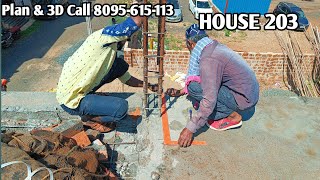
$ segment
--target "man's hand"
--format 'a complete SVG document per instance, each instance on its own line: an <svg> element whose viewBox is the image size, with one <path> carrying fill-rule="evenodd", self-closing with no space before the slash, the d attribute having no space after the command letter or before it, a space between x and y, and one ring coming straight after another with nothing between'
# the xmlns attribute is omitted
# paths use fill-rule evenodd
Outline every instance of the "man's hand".
<svg viewBox="0 0 320 180"><path fill-rule="evenodd" d="M148 89L154 92L157 92L159 88L158 84L151 84L149 83L148 85Z"/></svg>
<svg viewBox="0 0 320 180"><path fill-rule="evenodd" d="M132 76L131 77L125 84L129 85L127 86L136 87L143 87L143 81L140 80ZM159 88L158 84L152 84L148 83L148 89L154 92L157 92Z"/></svg>
<svg viewBox="0 0 320 180"><path fill-rule="evenodd" d="M184 93L180 90L179 90L172 88L168 88L170 89L166 89L168 90L164 93L172 97L178 97L184 95Z"/></svg>
<svg viewBox="0 0 320 180"><path fill-rule="evenodd" d="M191 144L193 140L193 134L189 129L185 128L184 128L180 134L178 141L178 143L180 146L181 147L189 147Z"/></svg>

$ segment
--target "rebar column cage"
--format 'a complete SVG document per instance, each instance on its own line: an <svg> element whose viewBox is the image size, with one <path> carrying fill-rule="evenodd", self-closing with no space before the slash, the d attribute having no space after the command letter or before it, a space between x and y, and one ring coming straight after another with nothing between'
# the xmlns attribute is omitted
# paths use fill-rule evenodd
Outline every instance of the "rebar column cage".
<svg viewBox="0 0 320 180"><path fill-rule="evenodd" d="M147 115L149 110L152 109L158 109L159 111L160 116L161 114L162 99L163 85L163 80L164 72L163 67L164 53L165 55L164 47L165 25L165 16L159 16L158 19L158 31L157 33L153 32L149 32L148 17L144 17L143 24L143 76L144 80L143 89L144 95L143 104L143 108L146 115ZM158 106L156 107L149 107L149 95L154 94L155 93L149 93L148 90L149 78L158 78L158 90L157 94L158 98ZM153 35L151 34L156 34L158 39L157 42L157 54L155 55L156 54L149 55L149 35ZM149 71L149 64L148 62L150 58L156 58L157 60L158 72L156 72L157 76L150 76L147 74L151 71ZM166 0L159 0L159 4L166 4ZM145 5L149 1L145 0L144 0Z"/></svg>

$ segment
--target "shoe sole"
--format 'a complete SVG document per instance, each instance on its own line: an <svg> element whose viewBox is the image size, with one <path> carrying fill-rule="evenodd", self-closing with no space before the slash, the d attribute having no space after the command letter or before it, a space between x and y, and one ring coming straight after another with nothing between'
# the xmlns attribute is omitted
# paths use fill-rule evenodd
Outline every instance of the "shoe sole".
<svg viewBox="0 0 320 180"><path fill-rule="evenodd" d="M213 127L209 124L206 122L206 125L211 129L218 131L224 131L229 129L236 128L242 126L242 122L241 120L239 124L237 124L221 129L217 129Z"/></svg>

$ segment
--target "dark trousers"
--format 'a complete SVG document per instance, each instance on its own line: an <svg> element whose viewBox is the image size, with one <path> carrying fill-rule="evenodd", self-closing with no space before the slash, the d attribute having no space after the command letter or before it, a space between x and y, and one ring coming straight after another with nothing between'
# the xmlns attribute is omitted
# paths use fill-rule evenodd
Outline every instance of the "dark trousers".
<svg viewBox="0 0 320 180"><path fill-rule="evenodd" d="M212 113L209 117L209 119L217 120L228 117L231 113L235 111L237 112L239 111L237 103L233 95L230 90L226 87L225 86L221 86L218 92L217 102L215 107ZM203 91L200 84L196 82L191 82L188 86L188 93L189 91L188 99L192 101L193 104L197 102L198 104L203 98Z"/></svg>
<svg viewBox="0 0 320 180"><path fill-rule="evenodd" d="M128 102L124 99L116 97L110 96L105 96L94 94L96 90L98 90L103 84L109 83L125 74L130 66L121 58L116 58L109 72L105 75L100 84L93 88L91 92L86 95L80 102L79 106L74 109L69 108L64 105L60 105L65 111L72 115L76 115L83 116L87 115L94 116L100 116L102 122L115 122L120 120L126 117L128 109Z"/></svg>

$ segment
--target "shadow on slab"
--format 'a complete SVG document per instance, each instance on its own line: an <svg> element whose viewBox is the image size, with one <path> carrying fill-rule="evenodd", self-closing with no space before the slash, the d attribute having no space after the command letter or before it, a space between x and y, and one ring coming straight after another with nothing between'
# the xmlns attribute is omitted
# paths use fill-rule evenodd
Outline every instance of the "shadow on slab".
<svg viewBox="0 0 320 180"><path fill-rule="evenodd" d="M102 92L103 93L106 95L120 98L125 99L127 99L131 96L135 94L136 93L116 93Z"/></svg>
<svg viewBox="0 0 320 180"><path fill-rule="evenodd" d="M108 157L108 159L106 163L101 163L110 170L111 170L113 174L114 174L118 177L120 177L120 175L117 171L117 168L116 168L119 154L114 148L113 145L106 144L105 146L106 146Z"/></svg>
<svg viewBox="0 0 320 180"><path fill-rule="evenodd" d="M137 126L141 123L142 119L142 116L138 117L137 119L133 119L132 117L128 115L127 117L123 119L118 122L117 121L116 130L120 132L132 133L136 134L137 132Z"/></svg>
<svg viewBox="0 0 320 180"><path fill-rule="evenodd" d="M125 118L117 122L116 130L120 132L135 133L136 135L137 131L137 126L141 123L142 119L142 117L140 107L136 108L132 107L131 109L129 106L128 114ZM107 93L112 96L117 97L124 99L126 99L135 94L133 93ZM137 111L138 109L138 113Z"/></svg>
<svg viewBox="0 0 320 180"><path fill-rule="evenodd" d="M171 108L173 104L177 102L177 99L180 97L173 97L173 101L172 99L171 101L172 97L165 95L165 102L163 103L167 103L167 101L169 101L169 105L165 107L167 108L161 113L161 116L167 112L167 110Z"/></svg>
<svg viewBox="0 0 320 180"><path fill-rule="evenodd" d="M153 95L153 94L149 96L148 99L149 100L148 105L149 108L155 108L153 109L149 109L147 112L147 116L151 115L155 110L156 109L159 107L159 103L157 102L159 102L158 95ZM172 105L176 102L178 97L175 97L172 102L170 98L170 97L166 95L165 96L165 100L161 99L162 103L167 103L168 100L169 102L169 104L164 111L161 112L161 116L166 113L168 109L172 107Z"/></svg>
<svg viewBox="0 0 320 180"><path fill-rule="evenodd" d="M159 107L158 100L158 96L156 95L149 95L148 98L149 102L148 103L148 107L151 108L157 108ZM147 112L147 117L153 113L154 109L149 109Z"/></svg>

